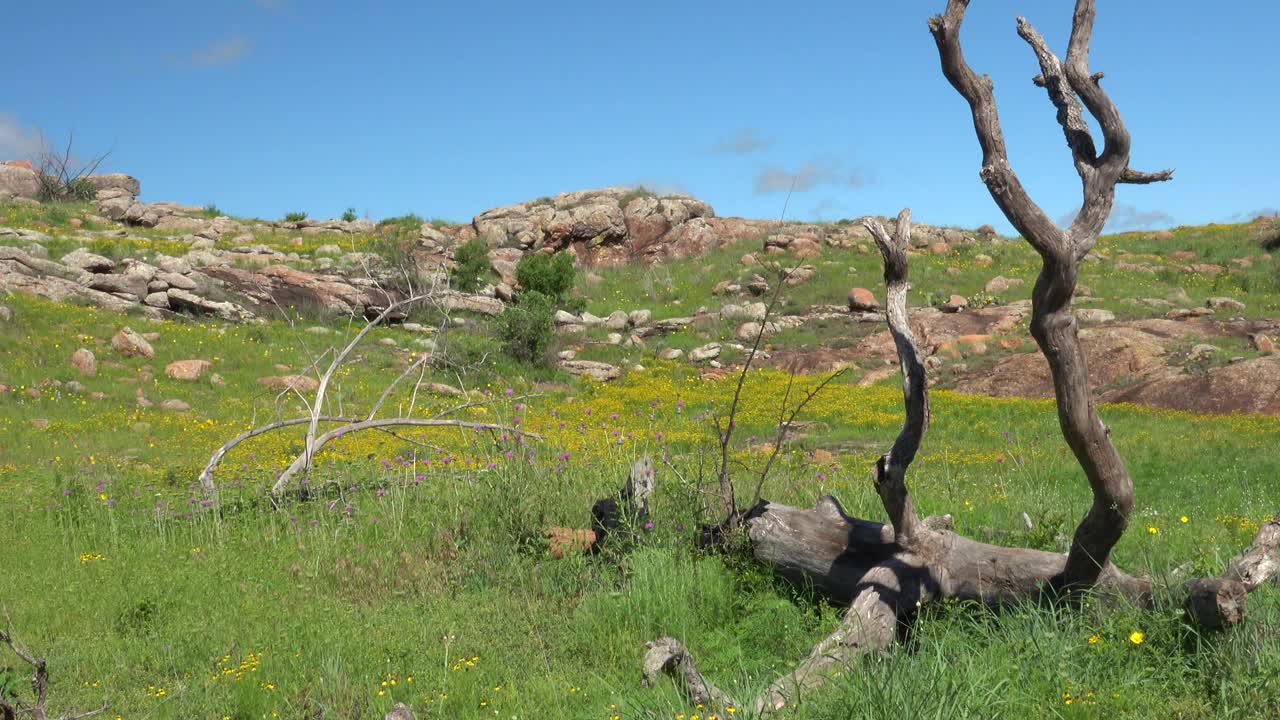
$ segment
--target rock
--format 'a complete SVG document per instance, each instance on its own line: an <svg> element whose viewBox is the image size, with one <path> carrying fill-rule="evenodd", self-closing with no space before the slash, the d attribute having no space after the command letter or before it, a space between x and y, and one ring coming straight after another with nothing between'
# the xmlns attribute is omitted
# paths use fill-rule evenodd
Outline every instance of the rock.
<svg viewBox="0 0 1280 720"><path fill-rule="evenodd" d="M713 342L694 349L689 352L689 359L693 362L701 362L718 358L721 353L722 347L720 343Z"/></svg>
<svg viewBox="0 0 1280 720"><path fill-rule="evenodd" d="M988 267L994 263L993 259L991 256L984 254L978 254L974 256L973 260L975 264L981 267Z"/></svg>
<svg viewBox="0 0 1280 720"><path fill-rule="evenodd" d="M192 291L196 290L198 286L196 282L186 275L162 270L156 273L155 279L164 283L170 288L176 288L181 290Z"/></svg>
<svg viewBox="0 0 1280 720"><path fill-rule="evenodd" d="M214 301L199 296L191 292L171 287L166 293L171 308L177 311L184 311L199 315L213 315L225 320L246 320L251 319L255 316L247 310L233 303Z"/></svg>
<svg viewBox="0 0 1280 720"><path fill-rule="evenodd" d="M680 359L684 354L684 350L677 348L665 348L658 353L657 357L662 360L670 361Z"/></svg>
<svg viewBox="0 0 1280 720"><path fill-rule="evenodd" d="M577 356L577 351L573 349L567 349L557 352L557 358L561 360L574 360Z"/></svg>
<svg viewBox="0 0 1280 720"><path fill-rule="evenodd" d="M612 345L619 345L623 343L623 338L622 333L612 332L607 335L607 342Z"/></svg>
<svg viewBox="0 0 1280 720"><path fill-rule="evenodd" d="M608 363L575 359L560 361L559 366L565 371L576 376L585 376L601 382L609 381L620 377L621 369Z"/></svg>
<svg viewBox="0 0 1280 720"><path fill-rule="evenodd" d="M140 335L128 327L124 327L112 337L111 345L114 350L125 357L138 356L148 358L154 358L155 354L151 345Z"/></svg>
<svg viewBox="0 0 1280 720"><path fill-rule="evenodd" d="M0 196L9 195L22 198L37 198L40 194L41 185L38 176L31 168L17 166L4 162L0 167Z"/></svg>
<svg viewBox="0 0 1280 720"><path fill-rule="evenodd" d="M442 296L442 304L446 310L453 312L458 311L471 312L484 315L495 316L501 314L505 306L502 301L496 298L479 295L469 295L450 291Z"/></svg>
<svg viewBox="0 0 1280 720"><path fill-rule="evenodd" d="M563 310L556 310L553 315L553 322L557 325L563 325L578 324L580 321L579 317Z"/></svg>
<svg viewBox="0 0 1280 720"><path fill-rule="evenodd" d="M949 246L946 242L935 242L930 245L929 249L932 254L937 255L946 255L950 254L951 250Z"/></svg>
<svg viewBox="0 0 1280 720"><path fill-rule="evenodd" d="M64 388L70 393L79 394L85 391L85 386L78 381L72 380L65 383Z"/></svg>
<svg viewBox="0 0 1280 720"><path fill-rule="evenodd" d="M651 320L652 314L650 310L646 309L632 310L628 316L628 320L632 326L636 326L637 327L645 325Z"/></svg>
<svg viewBox="0 0 1280 720"><path fill-rule="evenodd" d="M409 707L402 703L396 703L384 716L383 720L414 720L414 716ZM594 538L594 531L591 536Z"/></svg>
<svg viewBox="0 0 1280 720"><path fill-rule="evenodd" d="M603 319L588 312L584 311L580 317L580 323L589 327L600 326L604 321Z"/></svg>
<svg viewBox="0 0 1280 720"><path fill-rule="evenodd" d="M209 384L220 387L225 385L226 383L225 379L218 373L214 373L209 376Z"/></svg>
<svg viewBox="0 0 1280 720"><path fill-rule="evenodd" d="M90 273L110 273L115 267L115 262L105 257L90 252L84 248L80 248L62 257L61 264Z"/></svg>
<svg viewBox="0 0 1280 720"><path fill-rule="evenodd" d="M1001 294L1012 288L1019 287L1025 284L1024 280L1020 278L1007 278L1003 276L996 276L986 283L984 289L988 294L997 295Z"/></svg>
<svg viewBox="0 0 1280 720"><path fill-rule="evenodd" d="M96 376L97 372L97 367L96 358L93 352L85 348L80 348L73 353L70 358L70 364L82 375L88 377Z"/></svg>
<svg viewBox="0 0 1280 720"><path fill-rule="evenodd" d="M803 283L813 278L816 274L816 268L812 265L803 265L793 268L786 276L786 284L790 286L795 286Z"/></svg>
<svg viewBox="0 0 1280 720"><path fill-rule="evenodd" d="M173 379L185 381L196 381L205 374L211 367L211 362L201 359L190 359L171 362L164 368L164 374Z"/></svg>
<svg viewBox="0 0 1280 720"><path fill-rule="evenodd" d="M778 325L772 322L764 323L752 321L743 323L736 328L735 335L738 339L748 342L754 342L758 336L765 337L776 333L780 329Z"/></svg>
<svg viewBox="0 0 1280 720"><path fill-rule="evenodd" d="M952 294L949 298L942 306L942 311L948 313L956 313L968 308L968 302L966 298L960 295Z"/></svg>
<svg viewBox="0 0 1280 720"><path fill-rule="evenodd" d="M455 387L441 383L430 383L427 387L432 392L439 395L456 396L463 396L466 394L463 391Z"/></svg>
<svg viewBox="0 0 1280 720"><path fill-rule="evenodd" d="M160 404L160 408L166 410L171 411L182 412L190 410L190 405L187 403L179 399L165 399Z"/></svg>
<svg viewBox="0 0 1280 720"><path fill-rule="evenodd" d="M761 275L754 275L746 285L746 289L753 295L760 296L768 292L770 288L768 283Z"/></svg>
<svg viewBox="0 0 1280 720"><path fill-rule="evenodd" d="M320 246L315 249L314 254L324 256L339 256L343 254L343 250L338 245L332 244L326 244Z"/></svg>
<svg viewBox="0 0 1280 720"><path fill-rule="evenodd" d="M1206 360L1218 354L1220 349L1215 346L1201 343L1193 346L1188 353L1187 358L1188 362L1198 362Z"/></svg>
<svg viewBox="0 0 1280 720"><path fill-rule="evenodd" d="M1114 313L1108 310L1097 308L1087 308L1085 309L1076 309L1075 314L1079 322L1087 324L1096 324L1112 322L1116 319Z"/></svg>
<svg viewBox="0 0 1280 720"><path fill-rule="evenodd" d="M1231 297L1220 296L1218 297L1211 297L1207 299L1206 306L1217 310L1243 311L1246 307L1245 304Z"/></svg>
<svg viewBox="0 0 1280 720"><path fill-rule="evenodd" d="M296 391L300 393L306 393L315 392L319 387L319 381L309 376L301 375L284 375L282 376L269 376L257 378L257 383L278 392Z"/></svg>
<svg viewBox="0 0 1280 720"><path fill-rule="evenodd" d="M1224 267L1219 265L1206 263L1200 263L1198 264L1192 264L1185 267L1184 271L1189 274L1200 274L1213 277L1225 271Z"/></svg>
<svg viewBox="0 0 1280 720"><path fill-rule="evenodd" d="M1198 307L1196 308L1183 308L1171 310L1166 314L1166 318L1174 320L1181 320L1205 316L1214 314L1214 310L1206 307Z"/></svg>
<svg viewBox="0 0 1280 720"><path fill-rule="evenodd" d="M131 296L135 301L140 299L148 294L147 282L141 278L117 274L93 274L86 277L85 285L91 289L112 294Z"/></svg>
<svg viewBox="0 0 1280 720"><path fill-rule="evenodd" d="M169 297L166 290L148 293L143 299L143 303L148 306L163 309L170 309Z"/></svg>
<svg viewBox="0 0 1280 720"><path fill-rule="evenodd" d="M859 287L854 287L848 293L847 300L847 304L850 311L861 312L867 312L876 311L880 308L877 298L870 290Z"/></svg>
<svg viewBox="0 0 1280 720"><path fill-rule="evenodd" d="M132 196L140 195L140 182L135 178L123 173L114 173L100 174L94 173L82 177L99 192L106 190L117 190L122 191Z"/></svg>
<svg viewBox="0 0 1280 720"><path fill-rule="evenodd" d="M4 305L0 305L0 322L8 322L12 321L13 315L12 310L8 307Z"/></svg>
<svg viewBox="0 0 1280 720"><path fill-rule="evenodd" d="M1249 336L1253 346L1257 351L1263 354L1270 354L1275 353L1276 349L1275 340L1269 336L1261 333L1256 333Z"/></svg>
<svg viewBox="0 0 1280 720"><path fill-rule="evenodd" d="M720 317L725 320L734 322L751 321L763 321L767 313L767 306L762 302L757 302L744 305L728 304L723 307L720 312Z"/></svg>
<svg viewBox="0 0 1280 720"><path fill-rule="evenodd" d="M604 324L606 328L617 331L625 329L630 321L627 312L621 310L617 310L612 313L605 319Z"/></svg>

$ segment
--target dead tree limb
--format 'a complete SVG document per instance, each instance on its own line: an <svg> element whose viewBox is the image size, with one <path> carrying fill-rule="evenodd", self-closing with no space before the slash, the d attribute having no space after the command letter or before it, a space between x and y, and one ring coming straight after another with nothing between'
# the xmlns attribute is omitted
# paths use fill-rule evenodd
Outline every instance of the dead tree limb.
<svg viewBox="0 0 1280 720"><path fill-rule="evenodd" d="M929 20L944 74L969 105L983 156L980 176L1005 216L1042 257L1043 267L1033 290L1031 332L1051 368L1061 430L1090 483L1095 502L1078 525L1062 575L1053 582L1060 588L1075 591L1097 584L1114 547L1127 527L1134 500L1132 480L1092 402L1085 359L1071 305L1081 261L1094 246L1114 203L1117 182L1153 182L1170 178L1173 172L1141 173L1128 169L1131 138L1115 105L1099 85L1101 76L1089 73L1088 55L1095 14L1093 0L1077 0L1065 63L1057 58L1037 31L1024 18L1018 18L1018 32L1034 51L1042 70L1035 82L1047 89L1082 183L1083 205L1069 229L1060 229L1027 193L1010 165L989 77L976 74L966 62L960 44L960 30L969 1L949 0L944 14ZM1087 108L1103 133L1104 147L1099 154L1082 112Z"/></svg>
<svg viewBox="0 0 1280 720"><path fill-rule="evenodd" d="M1193 621L1203 628L1214 630L1237 624L1243 619L1246 595L1280 572L1280 513L1272 519L1262 524L1255 536L1250 547L1230 561L1222 575L1216 578L1202 578L1189 581L1185 586L1188 593L1186 612Z"/></svg>
<svg viewBox="0 0 1280 720"><path fill-rule="evenodd" d="M11 720L21 715L29 716L33 720L51 720L47 707L49 678L46 658L34 656L13 633L11 622L6 613L6 629L0 631L0 643L6 644L17 657L33 669L31 684L34 700L30 705L15 699L16 705L10 703L4 696L0 694L0 718ZM56 720L78 720L96 715L105 711L108 706L104 703L99 709L56 716Z"/></svg>

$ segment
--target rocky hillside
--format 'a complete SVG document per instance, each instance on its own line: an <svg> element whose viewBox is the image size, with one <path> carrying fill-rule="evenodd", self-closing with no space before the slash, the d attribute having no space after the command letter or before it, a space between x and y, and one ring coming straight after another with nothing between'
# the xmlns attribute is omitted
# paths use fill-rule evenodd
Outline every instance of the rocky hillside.
<svg viewBox="0 0 1280 720"><path fill-rule="evenodd" d="M213 209L139 200L140 181L123 174L89 176L96 197L85 203L41 203L34 169L0 164L0 289L170 321L193 316L228 322L264 322L290 308L323 319L371 315L414 288L438 286L440 303L481 337L517 294L516 266L531 253L571 253L580 268L577 292L586 311L556 313L555 359L563 373L607 380L650 362L691 362L717 376L743 360L757 334L764 337L762 361L811 373L848 366L861 383L885 381L895 373L892 345L879 312L879 259L861 222L804 223L717 217L709 204L692 197L619 187L566 193L484 211L467 224L430 223L411 216L377 223L366 220L263 220L227 217ZM1275 229L1264 218L1252 224L1105 237L1088 261L1077 307L1099 398L1202 411L1280 412L1280 357L1273 353L1280 312L1280 276L1267 247ZM1029 290L1037 266L1030 250L986 227L971 231L917 224L912 233L913 318L936 383L968 393L1049 396L1048 371L1025 332ZM455 247L478 237L489 250L489 275L475 294L445 289ZM767 302L781 282L779 305L767 316Z"/></svg>

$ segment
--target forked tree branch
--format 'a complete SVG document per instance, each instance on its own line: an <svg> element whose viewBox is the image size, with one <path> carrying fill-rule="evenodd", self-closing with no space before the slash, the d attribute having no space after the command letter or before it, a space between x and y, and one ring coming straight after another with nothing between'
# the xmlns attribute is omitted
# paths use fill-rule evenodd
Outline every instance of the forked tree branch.
<svg viewBox="0 0 1280 720"><path fill-rule="evenodd" d="M923 359L910 326L906 298L909 287L908 278L907 250L909 246L911 212L908 207L899 213L894 236L890 237L878 220L869 217L863 224L871 234L883 257L887 323L895 344L900 364L906 417L903 427L889 452L879 458L875 466L875 486L893 525L898 542L906 547L910 546L919 525L919 519L905 484L905 475L919 448L928 427L930 414L927 382Z"/></svg>

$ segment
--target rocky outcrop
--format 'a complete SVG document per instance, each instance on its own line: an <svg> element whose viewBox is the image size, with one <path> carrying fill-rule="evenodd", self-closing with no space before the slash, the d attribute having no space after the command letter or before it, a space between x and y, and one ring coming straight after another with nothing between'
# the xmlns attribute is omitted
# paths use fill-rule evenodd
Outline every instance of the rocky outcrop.
<svg viewBox="0 0 1280 720"><path fill-rule="evenodd" d="M566 193L485 211L473 218L472 231L492 248L514 247L526 250L571 251L587 263L613 263L631 260L653 261L664 257L683 256L711 241L711 237L697 238L705 224L692 222L715 216L712 208L703 201L684 195L659 196L642 190L617 187Z"/></svg>
<svg viewBox="0 0 1280 720"><path fill-rule="evenodd" d="M277 307L319 308L342 315L361 314L369 307L385 307L401 298L399 294L379 287L373 280L324 274L313 274L278 263L254 270L225 266L204 267L203 274L222 282L226 287L244 296L256 304L259 311L265 313L274 312Z"/></svg>

